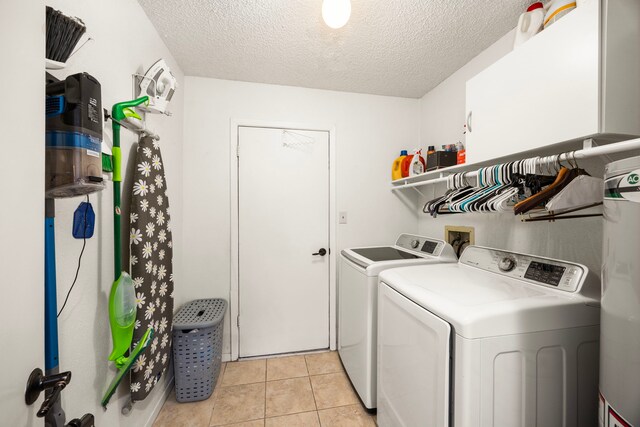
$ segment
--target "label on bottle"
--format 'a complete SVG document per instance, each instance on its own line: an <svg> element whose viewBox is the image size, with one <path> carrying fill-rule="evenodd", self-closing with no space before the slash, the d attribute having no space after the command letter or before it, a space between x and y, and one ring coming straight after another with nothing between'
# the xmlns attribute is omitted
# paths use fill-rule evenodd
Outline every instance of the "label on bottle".
<svg viewBox="0 0 640 427"><path fill-rule="evenodd" d="M414 162L412 162L412 174L414 175L418 175L423 173L424 172L424 168L423 164L419 159L421 158L417 157L418 160Z"/></svg>
<svg viewBox="0 0 640 427"><path fill-rule="evenodd" d="M457 153L457 164L462 164L466 163L466 150L458 150Z"/></svg>

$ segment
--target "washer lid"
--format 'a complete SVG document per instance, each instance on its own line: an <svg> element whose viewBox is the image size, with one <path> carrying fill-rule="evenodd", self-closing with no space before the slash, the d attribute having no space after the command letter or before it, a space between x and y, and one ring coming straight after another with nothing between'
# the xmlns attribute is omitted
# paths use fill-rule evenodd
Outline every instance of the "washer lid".
<svg viewBox="0 0 640 427"><path fill-rule="evenodd" d="M416 259L418 256L407 251L393 247L371 247L367 248L355 248L351 250L357 254L374 262L408 259Z"/></svg>
<svg viewBox="0 0 640 427"><path fill-rule="evenodd" d="M400 234L394 246L376 246L347 249L341 250L341 255L365 271L366 276L377 276L380 271L401 266L440 263L455 263L457 258L451 245L441 240L407 234Z"/></svg>
<svg viewBox="0 0 640 427"><path fill-rule="evenodd" d="M544 283L540 285L466 264L461 259L461 263L424 266L403 267L385 271L380 274L380 281L386 284L417 304L438 316L452 325L458 335L471 339L495 336L526 333L599 324L599 300L583 294L582 284L573 292L551 287Z"/></svg>

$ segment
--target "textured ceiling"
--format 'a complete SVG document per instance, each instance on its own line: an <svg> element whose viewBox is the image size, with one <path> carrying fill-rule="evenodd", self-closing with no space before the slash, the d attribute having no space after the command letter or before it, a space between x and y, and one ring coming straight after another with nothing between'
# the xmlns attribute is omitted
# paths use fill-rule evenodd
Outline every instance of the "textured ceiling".
<svg viewBox="0 0 640 427"><path fill-rule="evenodd" d="M346 26L337 30L330 29L323 23L321 15L321 0L138 0L187 75L385 95L419 98L515 26L518 16L532 0L352 0L352 16Z"/></svg>

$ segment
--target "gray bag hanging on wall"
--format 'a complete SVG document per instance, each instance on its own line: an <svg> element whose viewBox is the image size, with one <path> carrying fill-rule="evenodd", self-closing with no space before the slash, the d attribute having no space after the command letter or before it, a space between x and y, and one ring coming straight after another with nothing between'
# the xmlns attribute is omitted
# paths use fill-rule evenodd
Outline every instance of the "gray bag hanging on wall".
<svg viewBox="0 0 640 427"><path fill-rule="evenodd" d="M134 347L150 326L155 333L149 345L136 362L131 371L131 397L133 402L145 399L168 367L171 351L173 304L172 240L167 189L159 142L149 137L142 137L139 142L137 150L130 209L130 271L136 287L137 316L134 332Z"/></svg>

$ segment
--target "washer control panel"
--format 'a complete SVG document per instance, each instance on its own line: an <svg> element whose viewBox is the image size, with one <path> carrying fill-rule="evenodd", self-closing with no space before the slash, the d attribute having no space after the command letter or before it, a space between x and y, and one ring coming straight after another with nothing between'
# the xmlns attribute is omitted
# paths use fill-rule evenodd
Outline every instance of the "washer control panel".
<svg viewBox="0 0 640 427"><path fill-rule="evenodd" d="M440 240L428 238L421 236L406 234L401 234L396 241L396 246L413 251L434 256L439 256L443 249L445 242Z"/></svg>
<svg viewBox="0 0 640 427"><path fill-rule="evenodd" d="M558 289L569 292L575 292L579 290L586 277L587 271L582 265L574 263L528 255L508 252L494 249L475 246L470 246L463 253L459 262L502 275L534 284Z"/></svg>

